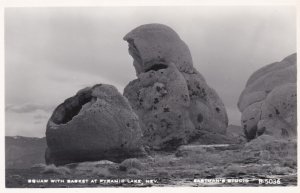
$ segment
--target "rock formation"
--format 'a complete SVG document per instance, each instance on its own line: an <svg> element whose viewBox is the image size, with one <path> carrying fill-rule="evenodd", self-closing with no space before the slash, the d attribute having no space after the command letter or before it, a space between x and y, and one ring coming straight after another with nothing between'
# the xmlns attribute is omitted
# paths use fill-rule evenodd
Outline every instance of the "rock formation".
<svg viewBox="0 0 300 193"><path fill-rule="evenodd" d="M141 146L141 138L142 134L137 116L133 111L126 98L121 95L114 86L99 84L89 88L82 89L74 96L66 100L55 109L47 125L46 136L48 146L45 157L47 164L51 164L60 165L75 162L100 160L104 159L117 162L120 162L127 158L138 156L143 154Z"/></svg>
<svg viewBox="0 0 300 193"><path fill-rule="evenodd" d="M137 78L129 83L124 90L124 96L127 97L133 109L139 117L145 144L155 149L173 149L182 144L194 142L201 143L201 139L210 138L214 141L213 134L225 134L228 123L227 114L224 106L221 100L215 91L209 87L203 77L193 66L192 58L188 47L180 38L176 32L169 27L161 24L148 24L137 27L130 32L123 38L129 43L129 53L134 59L133 64L136 71Z"/></svg>
<svg viewBox="0 0 300 193"><path fill-rule="evenodd" d="M242 113L242 126L243 124L245 134L248 140L254 139L256 137L263 134L268 134L277 137L296 137L297 122L296 124L297 117L296 112L297 108L296 85L296 54L292 54L284 59L280 62L276 62L266 66L258 70L252 74L247 82L246 86L239 99L238 105L239 109Z"/></svg>

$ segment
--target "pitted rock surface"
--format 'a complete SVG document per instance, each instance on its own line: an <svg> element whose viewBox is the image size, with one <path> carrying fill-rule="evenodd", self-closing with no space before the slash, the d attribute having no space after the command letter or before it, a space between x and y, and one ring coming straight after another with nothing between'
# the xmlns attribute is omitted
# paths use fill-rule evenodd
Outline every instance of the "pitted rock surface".
<svg viewBox="0 0 300 193"><path fill-rule="evenodd" d="M173 62L176 66L181 72L193 73L194 71L192 59L189 49L186 44L182 41L176 32L168 26L160 24L148 24L137 27L133 30L127 34L124 38L129 44L129 52L135 60L134 62L134 66L136 69L136 73L139 74L151 70L151 68L155 68L155 64L156 65Z"/></svg>
<svg viewBox="0 0 300 193"><path fill-rule="evenodd" d="M191 54L187 45L183 42L175 31L169 27L161 24L148 24L137 27L130 32L123 38L129 43L129 53L134 59L133 64L136 70L137 78L129 83L124 90L124 96L127 97L132 107L139 117L141 126L144 136L143 138L146 144L155 149L176 149L179 145L193 142L197 142L201 144L201 137L211 136L213 142L214 134L225 134L228 123L227 114L224 105L216 92L208 86L202 75L194 68ZM203 135L208 132L212 135ZM219 141L215 140L216 144Z"/></svg>
<svg viewBox="0 0 300 193"><path fill-rule="evenodd" d="M268 134L275 137L286 138L296 137L297 130L296 111L297 107L296 76L296 54L292 54L284 59L280 62L276 62L266 66L253 73L247 82L247 84L239 99L238 106L242 114L242 119L241 121L244 128L245 134L249 141L263 134Z"/></svg>
<svg viewBox="0 0 300 193"><path fill-rule="evenodd" d="M66 100L54 110L53 114L47 124L46 137L48 146L45 157L47 164L53 164L60 165L75 162L103 160L103 159L118 162L120 162L127 158L143 155L141 143L142 132L139 123L137 115L133 111L126 98L121 95L114 86L100 84L89 88L82 89L74 96Z"/></svg>

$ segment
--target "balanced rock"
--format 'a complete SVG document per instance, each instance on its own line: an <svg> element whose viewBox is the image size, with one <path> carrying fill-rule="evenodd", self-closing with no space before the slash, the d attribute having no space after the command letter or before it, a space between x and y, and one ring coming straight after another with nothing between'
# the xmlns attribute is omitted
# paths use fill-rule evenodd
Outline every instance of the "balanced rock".
<svg viewBox="0 0 300 193"><path fill-rule="evenodd" d="M208 132L211 134L225 134L228 123L227 114L224 105L216 92L208 86L202 75L194 68L192 58L188 46L183 42L175 31L169 27L161 24L148 24L137 27L127 34L124 38L129 44L129 53L134 59L133 64L136 70L137 78L129 83L124 90L124 96L127 97L133 109L139 117L141 126L143 133L143 141L149 146L155 149L174 149L180 145L193 142L201 143L201 138L208 136L212 137L212 141L219 142L214 139L213 135L204 135Z"/></svg>
<svg viewBox="0 0 300 193"><path fill-rule="evenodd" d="M45 157L47 164L51 164L60 165L69 163L87 161L108 160L116 162L120 162L127 158L139 156L143 154L141 143L142 132L139 123L137 115L133 111L126 98L121 95L114 86L99 84L98 85L80 90L76 95L66 100L55 109L47 124L46 137L48 146Z"/></svg>
<svg viewBox="0 0 300 193"><path fill-rule="evenodd" d="M296 121L297 117L296 112L297 95L296 88L297 88L296 81L296 54L292 54L284 59L280 62L276 62L266 66L253 73L247 82L246 86L239 99L238 106L242 114L242 123L246 137L250 140L262 134L268 134L277 137L295 137L297 125Z"/></svg>

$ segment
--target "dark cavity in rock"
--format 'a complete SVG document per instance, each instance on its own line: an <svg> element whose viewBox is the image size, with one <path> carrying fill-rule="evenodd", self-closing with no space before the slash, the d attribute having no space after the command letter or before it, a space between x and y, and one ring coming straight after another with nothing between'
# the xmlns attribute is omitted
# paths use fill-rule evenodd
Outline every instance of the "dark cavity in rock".
<svg viewBox="0 0 300 193"><path fill-rule="evenodd" d="M197 119L197 120L200 124L203 120L203 118L202 114L198 114Z"/></svg>
<svg viewBox="0 0 300 193"><path fill-rule="evenodd" d="M85 93L82 93L66 100L64 103L57 107L58 108L54 111L55 113L55 115L53 117L53 122L57 124L63 124L67 123L72 120L73 117L77 115L80 111L83 105L84 105L92 100L93 98L90 91Z"/></svg>
<svg viewBox="0 0 300 193"><path fill-rule="evenodd" d="M245 128L244 126L244 131L246 136L249 141L255 138L256 136L257 129L257 125L253 126L248 132Z"/></svg>
<svg viewBox="0 0 300 193"><path fill-rule="evenodd" d="M165 64L159 63L157 64L155 64L150 67L150 68L145 71L146 72L148 72L152 70L155 71L157 71L161 69L165 69L169 67Z"/></svg>

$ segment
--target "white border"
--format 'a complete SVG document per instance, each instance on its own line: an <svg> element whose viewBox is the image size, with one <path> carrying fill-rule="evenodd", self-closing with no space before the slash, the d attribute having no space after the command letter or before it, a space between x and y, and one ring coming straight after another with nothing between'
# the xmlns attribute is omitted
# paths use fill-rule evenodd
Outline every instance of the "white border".
<svg viewBox="0 0 300 193"><path fill-rule="evenodd" d="M171 188L167 187L157 188L155 187L149 188L75 188L60 189L56 188L55 189L49 188L44 189L36 188L23 188L19 189L11 188L5 188L4 140L5 132L4 124L5 120L4 106L5 108L4 97L5 96L4 79L5 72L4 65L4 8L7 7L77 7L112 6L191 6L189 5L198 6L204 5L215 6L232 6L236 5L243 6L270 6L274 5L276 6L291 5L297 7L297 51L299 54L299 43L300 41L298 37L300 23L299 20L299 9L300 3L296 0L239 0L170 0L97 0L22 0L0 0L0 25L3 27L0 27L0 57L1 61L0 76L0 107L2 108L0 112L0 127L1 131L0 144L0 155L2 155L0 161L0 169L1 173L0 178L0 192L38 192L42 191L49 192L63 192L67 191L78 192L96 191L107 192L141 192L139 191L148 192L158 191L169 192L197 192L201 191L206 192L214 192L218 191L227 192L241 192L245 193L252 192L299 192L299 170L298 173L298 187L211 187L207 188L201 187L187 187L189 188L177 187ZM298 167L299 165L299 147L298 149ZM299 76L297 76L297 83L299 86ZM299 101L297 104L297 112L299 109Z"/></svg>

